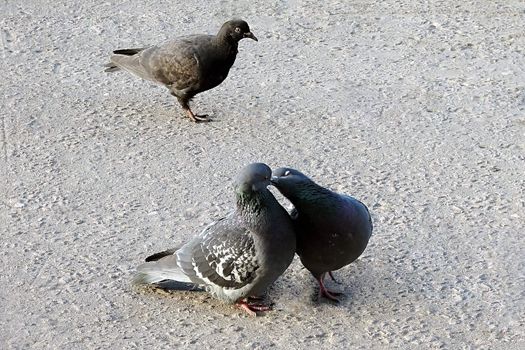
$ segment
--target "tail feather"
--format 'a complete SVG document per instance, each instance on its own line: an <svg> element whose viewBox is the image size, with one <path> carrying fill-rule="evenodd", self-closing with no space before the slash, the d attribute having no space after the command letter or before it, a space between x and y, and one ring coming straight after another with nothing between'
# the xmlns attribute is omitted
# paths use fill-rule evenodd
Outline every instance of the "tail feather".
<svg viewBox="0 0 525 350"><path fill-rule="evenodd" d="M133 48L129 49L120 49L113 51L113 54L127 56L132 56L144 50L146 48ZM108 63L103 66L108 67L103 71L108 72L112 72L117 71L121 69L118 65L113 62L113 56L112 55L111 62Z"/></svg>
<svg viewBox="0 0 525 350"><path fill-rule="evenodd" d="M112 72L120 70L120 68L113 63L111 62L106 64L105 63L104 67L108 67L103 71L108 72Z"/></svg>
<svg viewBox="0 0 525 350"><path fill-rule="evenodd" d="M141 62L141 58L140 55L133 55L115 54L110 57L111 62L107 64L106 72L111 72L116 70L121 69L128 71L144 79L152 81L156 81L154 77L149 73L150 68L148 67L147 63Z"/></svg>
<svg viewBox="0 0 525 350"><path fill-rule="evenodd" d="M134 55L145 49L146 48L132 48L130 49L120 49L113 51L114 54L118 54L130 56Z"/></svg>
<svg viewBox="0 0 525 350"><path fill-rule="evenodd" d="M168 280L176 281L186 283L194 283L179 267L177 263L177 259L175 255L168 255L156 261L147 262L137 267L137 272L133 280L133 284L153 284Z"/></svg>
<svg viewBox="0 0 525 350"><path fill-rule="evenodd" d="M136 285L148 284L152 284L160 282L166 279L163 276L159 275L152 274L145 272L137 272L134 277L132 283Z"/></svg>
<svg viewBox="0 0 525 350"><path fill-rule="evenodd" d="M168 249L168 250L153 254L154 255L149 256L144 260L147 262L157 261L160 259L169 255L173 255L178 249L179 248L171 248L173 249Z"/></svg>

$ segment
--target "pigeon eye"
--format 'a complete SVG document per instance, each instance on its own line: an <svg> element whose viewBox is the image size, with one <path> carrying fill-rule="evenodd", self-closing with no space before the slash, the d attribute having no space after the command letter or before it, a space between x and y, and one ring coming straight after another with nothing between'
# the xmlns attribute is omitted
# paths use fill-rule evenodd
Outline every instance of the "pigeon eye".
<svg viewBox="0 0 525 350"><path fill-rule="evenodd" d="M242 31L240 27L236 27L235 30L236 33L241 33L241 31Z"/></svg>
<svg viewBox="0 0 525 350"><path fill-rule="evenodd" d="M286 176L290 175L290 171L288 169L284 174L284 176Z"/></svg>

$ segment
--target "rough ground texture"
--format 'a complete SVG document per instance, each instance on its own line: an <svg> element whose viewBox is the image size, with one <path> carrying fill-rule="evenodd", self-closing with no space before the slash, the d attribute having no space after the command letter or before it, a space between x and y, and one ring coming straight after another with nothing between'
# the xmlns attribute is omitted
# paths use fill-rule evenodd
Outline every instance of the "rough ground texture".
<svg viewBox="0 0 525 350"><path fill-rule="evenodd" d="M1 349L78 348L253 348L404 348L502 349L525 348L525 249L522 236L525 219L525 2L517 0L481 1L323 1L265 1L125 1L117 5L92 1L3 1L0 5L2 83L0 132L1 206L0 345ZM232 207L231 181L237 170L252 160L300 169L319 183L361 199L373 212L375 231L368 249L358 261L336 273L346 297L339 306L315 301L315 282L296 260L269 292L276 310L254 319L229 306L196 292L165 293L131 288L129 282L135 266L148 254L182 243ZM190 123L166 90L126 74L105 75L101 69L112 49L160 42L173 36L198 32L215 33L224 21L235 16L246 19L260 42L242 41L238 58L224 84L195 98L194 107L215 117L213 124Z"/></svg>

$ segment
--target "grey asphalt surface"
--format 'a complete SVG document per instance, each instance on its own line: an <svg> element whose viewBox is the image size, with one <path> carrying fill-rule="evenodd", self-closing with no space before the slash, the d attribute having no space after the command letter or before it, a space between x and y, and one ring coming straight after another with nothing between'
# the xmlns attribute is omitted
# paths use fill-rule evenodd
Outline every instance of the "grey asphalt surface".
<svg viewBox="0 0 525 350"><path fill-rule="evenodd" d="M126 1L119 4L91 1L4 1L0 6L2 72L0 124L1 203L0 346L5 349L96 348L233 348L266 349L330 348L379 349L386 348L509 349L525 347L525 248L523 242L525 207L525 3L521 1L323 1L268 1ZM335 273L346 296L339 305L316 301L315 282L296 260L268 293L276 310L254 319L229 306L196 292L165 293L131 288L130 281L135 267L149 254L181 244L232 208L232 179L239 168L252 161L300 169L318 183L362 200L373 212L375 231L368 248L358 261ZM200 113L210 113L215 122L192 124L166 90L125 73L106 75L102 67L113 49L139 46L190 33L215 33L222 22L237 16L247 21L260 42L242 41L236 62L224 84L195 98L193 106Z"/></svg>

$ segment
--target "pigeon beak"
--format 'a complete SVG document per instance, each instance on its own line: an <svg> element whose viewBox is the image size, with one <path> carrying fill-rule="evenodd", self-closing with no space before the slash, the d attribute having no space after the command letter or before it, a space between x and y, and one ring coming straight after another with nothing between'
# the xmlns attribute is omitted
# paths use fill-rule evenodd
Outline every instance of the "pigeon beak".
<svg viewBox="0 0 525 350"><path fill-rule="evenodd" d="M253 39L253 40L258 41L258 40L253 33L249 32L245 33L244 34L244 38L248 38Z"/></svg>
<svg viewBox="0 0 525 350"><path fill-rule="evenodd" d="M271 184L276 185L278 183L279 177L275 176L272 176L270 180Z"/></svg>

